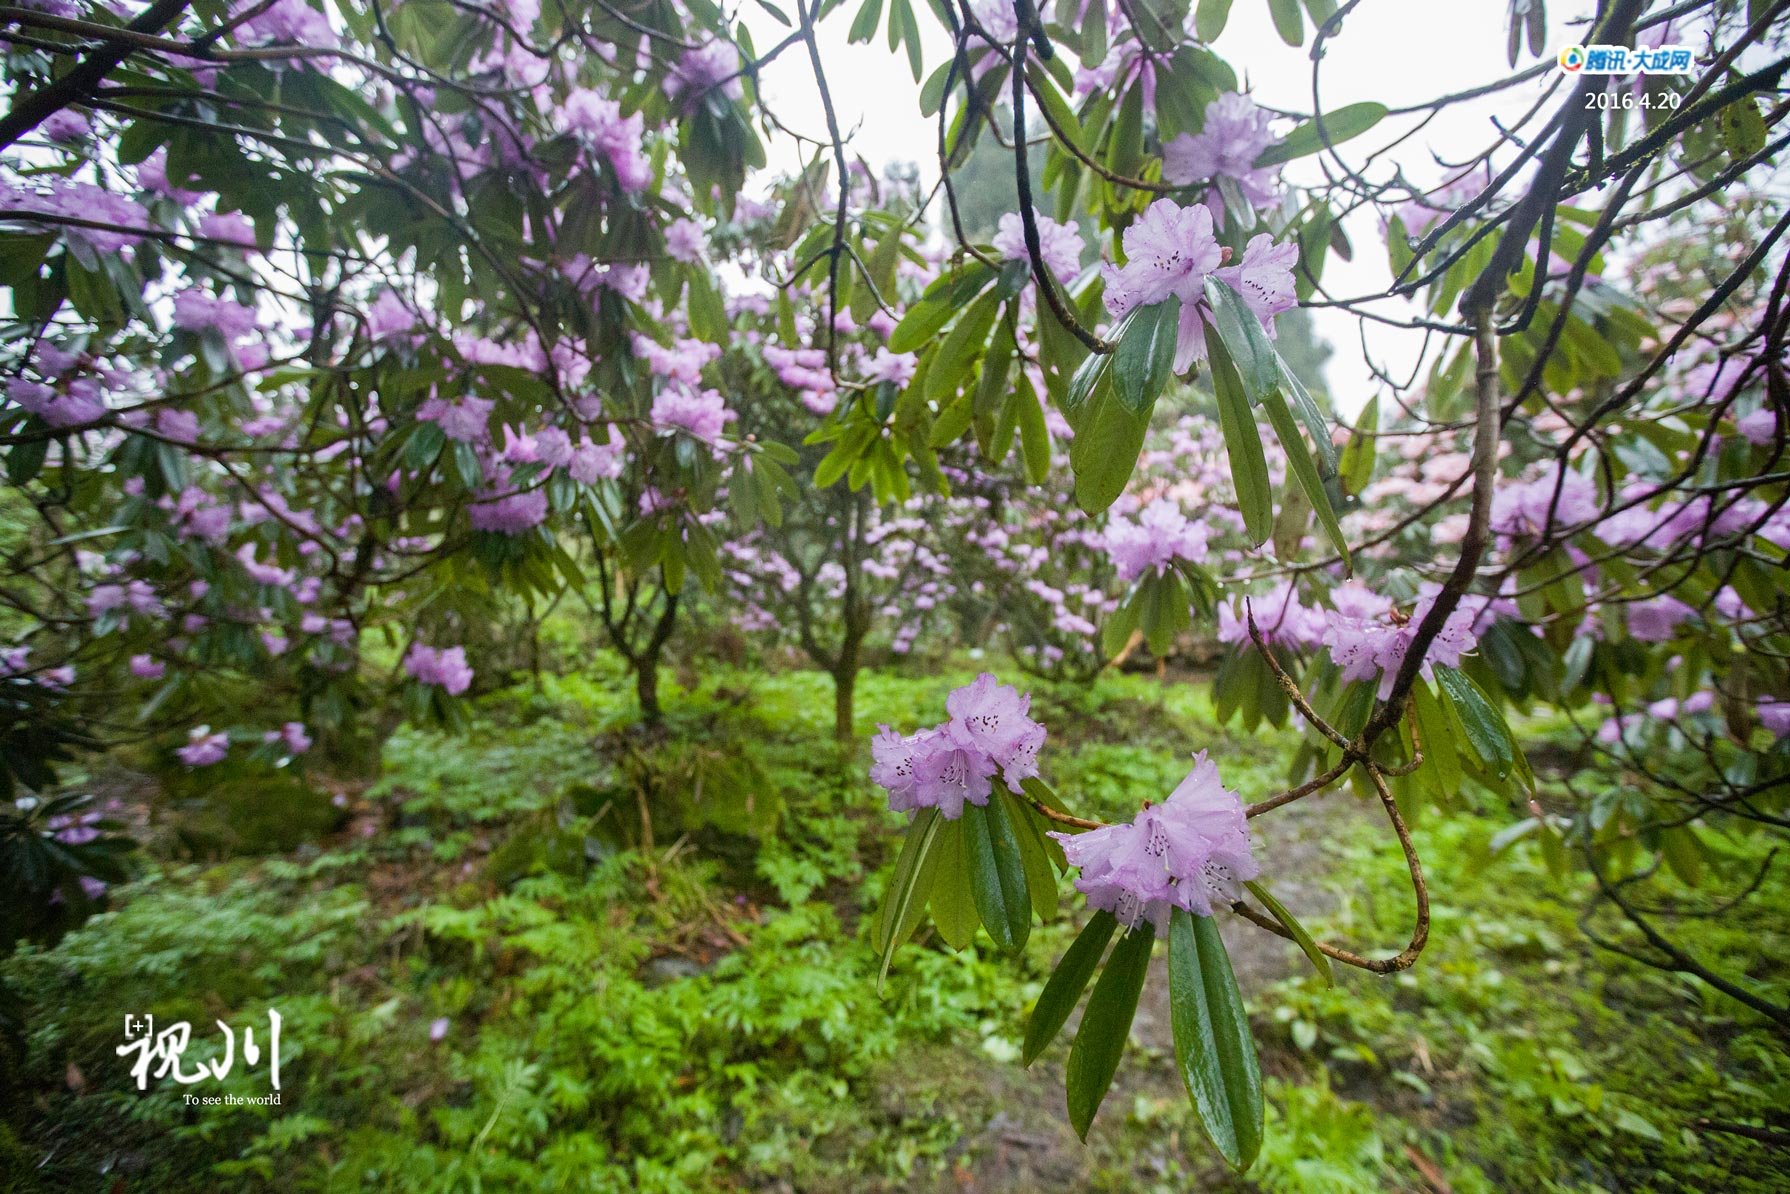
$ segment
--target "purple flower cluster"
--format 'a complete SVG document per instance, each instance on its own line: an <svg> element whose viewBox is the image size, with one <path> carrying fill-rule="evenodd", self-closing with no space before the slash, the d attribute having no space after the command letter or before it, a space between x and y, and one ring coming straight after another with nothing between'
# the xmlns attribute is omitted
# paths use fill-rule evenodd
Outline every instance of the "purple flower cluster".
<svg viewBox="0 0 1790 1194"><path fill-rule="evenodd" d="M1490 526L1497 533L1508 538L1539 537L1546 533L1554 533L1597 521L1603 512L1595 482L1577 472L1550 472L1531 480L1499 487L1494 494Z"/></svg>
<svg viewBox="0 0 1790 1194"><path fill-rule="evenodd" d="M1246 201L1257 211L1272 209L1277 201L1278 168L1272 166L1257 168L1254 163L1264 150L1279 141L1268 129L1272 118L1243 93L1223 93L1206 107L1203 127L1198 134L1183 133L1168 142L1163 148L1163 178L1174 185L1187 186L1203 180L1213 184L1204 201L1216 220L1223 221L1225 204L1217 183L1221 177L1231 178Z"/></svg>
<svg viewBox="0 0 1790 1194"><path fill-rule="evenodd" d="M1274 316L1297 305L1292 269L1299 256L1296 243L1276 245L1268 234L1258 234L1247 243L1241 263L1221 267L1224 252L1215 237L1212 214L1205 206L1181 207L1168 198L1154 202L1122 236L1127 263L1122 267L1106 266L1105 303L1115 320L1135 309L1177 297L1182 303L1173 369L1180 373L1207 355L1204 326L1211 317L1204 290L1207 275L1214 275L1236 288L1271 338L1274 334Z"/></svg>
<svg viewBox="0 0 1790 1194"><path fill-rule="evenodd" d="M652 167L642 150L645 137L644 116L640 111L624 118L619 101L606 98L596 91L580 88L572 91L559 109L559 116L567 126L607 160L624 191L644 190L652 180Z"/></svg>
<svg viewBox="0 0 1790 1194"><path fill-rule="evenodd" d="M681 429L712 445L719 439L727 422L735 416L726 408L724 396L713 390L673 385L663 390L655 397L651 411L652 423L662 429Z"/></svg>
<svg viewBox="0 0 1790 1194"><path fill-rule="evenodd" d="M290 755L302 754L310 748L313 742L302 722L288 721L279 729L266 731L262 740L269 745L278 744Z"/></svg>
<svg viewBox="0 0 1790 1194"><path fill-rule="evenodd" d="M1440 586L1426 582L1410 615L1401 614L1390 600L1353 583L1337 587L1332 596L1335 608L1329 612L1322 639L1346 682L1379 679L1378 695L1382 699L1388 697L1417 631L1440 591ZM1477 644L1479 618L1490 608L1486 599L1469 597L1461 601L1430 645L1420 672L1426 679L1432 676L1434 663L1458 667L1461 658Z"/></svg>
<svg viewBox="0 0 1790 1194"><path fill-rule="evenodd" d="M1040 239L1041 257L1045 265L1058 280L1066 283L1079 272L1084 243L1079 231L1074 224L1064 224L1035 211L1035 220ZM1001 216L991 245L1003 260L1028 260L1029 256L1024 237L1023 219L1019 213L1008 213Z"/></svg>
<svg viewBox="0 0 1790 1194"><path fill-rule="evenodd" d="M732 101L742 97L741 62L737 48L730 42L717 39L683 52L664 80L664 89L668 98L686 111L692 109L705 94L719 86L723 95Z"/></svg>
<svg viewBox="0 0 1790 1194"><path fill-rule="evenodd" d="M1176 559L1202 563L1208 555L1208 528L1202 523L1190 521L1176 502L1160 497L1141 511L1134 522L1117 514L1110 519L1103 538L1103 544L1122 581L1130 582L1145 572L1164 573Z"/></svg>
<svg viewBox="0 0 1790 1194"><path fill-rule="evenodd" d="M546 520L549 507L549 498L544 487L512 493L469 505L467 510L470 523L475 530L510 535L520 534L537 526Z"/></svg>
<svg viewBox="0 0 1790 1194"><path fill-rule="evenodd" d="M1236 793L1223 787L1216 766L1203 750L1195 755L1192 769L1163 803L1146 807L1132 821L1079 834L1053 832L1069 862L1081 870L1075 884L1090 906L1111 912L1127 929L1147 919L1161 932L1166 931L1171 908L1210 917L1215 907L1241 899L1243 883L1261 873L1253 857L1246 816Z"/></svg>
<svg viewBox="0 0 1790 1194"><path fill-rule="evenodd" d="M1326 611L1320 607L1302 605L1292 584L1284 581L1259 596L1244 599L1227 600L1218 606L1218 640L1225 643L1249 645L1248 615L1252 613L1264 642L1302 650L1321 645L1327 625Z"/></svg>
<svg viewBox="0 0 1790 1194"><path fill-rule="evenodd" d="M228 751L229 739L227 733L210 731L209 726L199 726L190 730L188 743L177 749L175 753L180 762L187 766L196 768L213 765L223 760Z"/></svg>
<svg viewBox="0 0 1790 1194"><path fill-rule="evenodd" d="M474 675L473 669L467 664L464 647L436 648L417 642L412 645L403 662L408 673L421 684L441 686L448 695L459 695L467 690Z"/></svg>
<svg viewBox="0 0 1790 1194"><path fill-rule="evenodd" d="M68 238L102 254L122 253L142 239L139 231L151 226L148 213L136 202L92 184L68 180L52 181L44 185L18 183L0 180L0 208L16 214L31 213L57 220L79 220L85 223L64 228Z"/></svg>
<svg viewBox="0 0 1790 1194"><path fill-rule="evenodd" d="M984 672L972 683L957 689L947 698L947 722L903 737L884 724L872 744L871 780L888 791L891 811L902 812L935 806L946 819L959 819L965 802L986 806L993 791L993 777L998 773L1011 792L1020 792L1022 780L1038 775L1038 755L1046 736L1045 728L1029 716L1030 696Z"/></svg>

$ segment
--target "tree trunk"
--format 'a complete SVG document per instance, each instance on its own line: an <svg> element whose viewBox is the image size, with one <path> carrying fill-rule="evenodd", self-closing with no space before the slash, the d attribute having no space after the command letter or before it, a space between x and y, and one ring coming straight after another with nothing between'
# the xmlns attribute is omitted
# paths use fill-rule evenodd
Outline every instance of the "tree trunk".
<svg viewBox="0 0 1790 1194"><path fill-rule="evenodd" d="M653 650L639 657L635 664L637 696L643 723L657 725L663 718L658 692L658 650Z"/></svg>
<svg viewBox="0 0 1790 1194"><path fill-rule="evenodd" d="M859 668L854 650L850 662L842 660L838 668L833 672L834 692L834 735L837 742L843 746L854 741L854 706L855 684Z"/></svg>
<svg viewBox="0 0 1790 1194"><path fill-rule="evenodd" d="M636 671L636 687L643 723L657 726L663 719L658 692L658 666L665 645L670 636L677 614L679 599L677 595L666 593L662 610L650 638L638 655L630 657Z"/></svg>

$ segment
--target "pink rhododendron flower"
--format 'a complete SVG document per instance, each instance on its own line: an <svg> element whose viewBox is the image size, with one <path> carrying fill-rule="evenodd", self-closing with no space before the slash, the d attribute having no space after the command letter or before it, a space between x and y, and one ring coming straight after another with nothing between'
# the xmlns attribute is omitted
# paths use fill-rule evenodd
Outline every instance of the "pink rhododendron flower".
<svg viewBox="0 0 1790 1194"><path fill-rule="evenodd" d="M81 142L92 135L91 125L87 118L76 109L65 107L53 112L42 120L37 131L50 141L65 145Z"/></svg>
<svg viewBox="0 0 1790 1194"><path fill-rule="evenodd" d="M249 542L243 544L236 553L236 557L249 577L259 584L276 587L284 587L292 583L293 573L272 564L264 564L258 561L255 543Z"/></svg>
<svg viewBox="0 0 1790 1194"><path fill-rule="evenodd" d="M248 218L239 212L207 214L198 220L198 230L201 237L253 250L257 245L254 226Z"/></svg>
<svg viewBox="0 0 1790 1194"><path fill-rule="evenodd" d="M1224 601L1218 605L1218 640L1227 643L1252 643L1248 630L1248 614L1253 614L1259 632L1266 643L1302 649L1321 645L1327 621L1323 608L1302 606L1291 583L1281 582L1266 593L1252 598L1237 598Z"/></svg>
<svg viewBox="0 0 1790 1194"><path fill-rule="evenodd" d="M732 43L716 38L699 47L683 51L664 81L664 89L668 98L675 103L681 100L683 108L689 108L706 93L720 86L722 95L731 100L742 98L743 90L739 76L741 65L738 51Z"/></svg>
<svg viewBox="0 0 1790 1194"><path fill-rule="evenodd" d="M700 224L690 218L681 218L671 223L665 230L666 252L675 260L688 264L700 261L707 247L707 238Z"/></svg>
<svg viewBox="0 0 1790 1194"><path fill-rule="evenodd" d="M1781 739L1790 736L1790 701L1770 696L1764 696L1757 699L1755 709L1762 725L1775 737Z"/></svg>
<svg viewBox="0 0 1790 1194"><path fill-rule="evenodd" d="M214 330L229 342L254 334L257 329L257 316L254 310L232 299L215 297L197 289L187 289L173 297L173 323L175 327L195 332Z"/></svg>
<svg viewBox="0 0 1790 1194"><path fill-rule="evenodd" d="M567 468L568 473L575 480L583 484L593 484L601 479L618 477L622 472L624 458L621 444L596 444L585 435L575 450Z"/></svg>
<svg viewBox="0 0 1790 1194"><path fill-rule="evenodd" d="M1196 915L1210 916L1217 906L1241 899L1243 882L1258 876L1244 811L1236 793L1223 787L1216 766L1203 750L1194 756L1193 768L1163 803L1144 808L1133 821L1078 834L1051 832L1063 847L1067 860L1081 871L1075 884L1090 906L1108 911L1128 929L1147 919L1161 932L1167 931L1170 909L1177 907Z"/></svg>
<svg viewBox="0 0 1790 1194"><path fill-rule="evenodd" d="M1109 313L1117 319L1136 307L1163 302L1172 295L1180 298L1185 309L1202 302L1205 276L1220 267L1223 253L1214 235L1211 213L1203 207L1181 207L1168 198L1155 201L1122 235L1127 264L1122 267L1107 266L1105 300Z"/></svg>
<svg viewBox="0 0 1790 1194"><path fill-rule="evenodd" d="M70 240L78 242L98 253L121 253L141 240L141 231L151 225L148 214L140 204L90 183L54 179L41 182L23 183L0 179L0 208L49 217L48 222ZM108 226L103 228L54 224L57 217Z"/></svg>
<svg viewBox="0 0 1790 1194"><path fill-rule="evenodd" d="M412 644L403 661L405 669L420 684L441 686L448 695L459 695L467 690L475 673L467 663L464 648L459 646L438 649L418 642Z"/></svg>
<svg viewBox="0 0 1790 1194"><path fill-rule="evenodd" d="M337 39L325 15L302 0L277 0L242 24L243 41L294 44L310 47L327 48L337 44Z"/></svg>
<svg viewBox="0 0 1790 1194"><path fill-rule="evenodd" d="M6 383L6 396L24 409L37 415L52 427L66 427L94 421L105 415L107 409L94 384L89 379L77 379L70 383L67 392L60 392L49 385L15 377Z"/></svg>
<svg viewBox="0 0 1790 1194"><path fill-rule="evenodd" d="M416 420L435 422L448 439L471 444L480 444L489 439L489 420L495 401L467 395L453 404L437 397L425 401L416 411Z"/></svg>
<svg viewBox="0 0 1790 1194"><path fill-rule="evenodd" d="M228 753L229 739L226 733L220 732L215 733L209 732L209 727L201 726L190 731L188 743L175 751L178 759L187 766L195 768L209 766L221 761Z"/></svg>
<svg viewBox="0 0 1790 1194"><path fill-rule="evenodd" d="M624 118L619 102L590 89L580 88L572 91L557 112L571 130L578 133L608 161L623 189L630 191L642 191L652 181L652 167L642 151L644 136L644 116L640 111Z"/></svg>
<svg viewBox="0 0 1790 1194"><path fill-rule="evenodd" d="M985 672L977 680L954 691L947 699L948 720L942 725L903 737L884 724L873 741L871 779L889 793L889 807L897 813L935 806L948 819L960 818L964 803L987 805L997 773L1012 792L1019 792L1024 779L1038 775L1038 754L1047 735L1044 727L1029 717L1030 698Z"/></svg>
<svg viewBox="0 0 1790 1194"><path fill-rule="evenodd" d="M1349 596L1329 613L1322 639L1346 682L1379 679L1378 695L1382 700L1388 697L1418 628L1440 592L1440 585L1425 583L1421 597L1407 617L1398 613L1389 601L1382 605L1363 589ZM1462 656L1473 648L1477 641L1476 624L1485 607L1485 600L1468 597L1460 602L1429 646L1419 674L1432 678L1434 663L1457 667ZM1339 595L1350 586L1341 586Z"/></svg>
<svg viewBox="0 0 1790 1194"><path fill-rule="evenodd" d="M200 434L200 425L196 414L190 411L167 408L157 411L156 424L156 434L168 440L183 444L193 444L198 442Z"/></svg>
<svg viewBox="0 0 1790 1194"><path fill-rule="evenodd" d="M184 206L189 205L200 197L199 192L182 189L172 184L166 173L166 147L160 148L137 164L136 170L138 183L142 189L156 195L165 196Z"/></svg>
<svg viewBox="0 0 1790 1194"><path fill-rule="evenodd" d="M264 736L264 741L270 744L281 743L289 754L294 755L305 753L313 743L302 722L288 721L279 730L269 730Z"/></svg>
<svg viewBox="0 0 1790 1194"><path fill-rule="evenodd" d="M1736 429L1742 437L1755 446L1764 446L1773 442L1777 436L1778 421L1776 412L1773 408L1765 407L1742 416L1736 422Z"/></svg>
<svg viewBox="0 0 1790 1194"><path fill-rule="evenodd" d="M1173 296L1181 301L1174 369L1179 374L1206 357L1205 324L1212 317L1205 299L1205 279L1214 273L1237 291L1271 337L1274 333L1274 316L1297 305L1292 270L1299 256L1295 243L1276 246L1268 234L1257 234L1248 244L1241 262L1221 268L1223 252L1214 235L1212 215L1204 206L1181 208L1164 198L1153 203L1124 234L1123 243L1128 262L1123 268L1106 267L1105 301L1110 315L1118 319L1137 307L1159 303Z"/></svg>
<svg viewBox="0 0 1790 1194"><path fill-rule="evenodd" d="M1034 212L1040 239L1041 258L1045 266L1059 281L1067 282L1079 272L1084 243L1079 231L1073 223L1064 224L1040 213ZM997 254L1006 261L1028 261L1029 255L1024 237L1023 219L1017 212L1001 215L992 244Z"/></svg>
<svg viewBox="0 0 1790 1194"><path fill-rule="evenodd" d="M734 415L726 407L724 397L714 390L698 390L681 386L673 386L662 389L655 398L650 412L653 423L661 429L681 429L700 439L712 443L719 438L726 424Z"/></svg>
<svg viewBox="0 0 1790 1194"><path fill-rule="evenodd" d="M886 347L879 347L874 355L866 364L864 371L867 380L878 382L887 382L897 387L904 387L912 380L917 368L917 356L913 353L891 353Z"/></svg>
<svg viewBox="0 0 1790 1194"><path fill-rule="evenodd" d="M1163 179L1183 187L1202 181L1213 183L1204 200L1215 218L1222 223L1225 212L1223 196L1217 185L1219 177L1229 177L1250 206L1259 211L1272 209L1277 201L1278 167L1256 167L1254 163L1264 150L1279 140L1269 131L1272 116L1258 107L1247 94L1224 93L1207 105L1202 130L1196 134L1183 133L1168 142L1163 149Z"/></svg>
<svg viewBox="0 0 1790 1194"><path fill-rule="evenodd" d="M1539 537L1548 527L1555 531L1597 521L1603 509L1595 482L1576 472L1550 472L1531 480L1500 486L1494 493L1490 526L1496 533L1508 537Z"/></svg>
<svg viewBox="0 0 1790 1194"><path fill-rule="evenodd" d="M471 504L467 509L469 520L474 530L513 535L522 533L540 525L548 517L549 501L545 488L537 488Z"/></svg>
<svg viewBox="0 0 1790 1194"><path fill-rule="evenodd" d="M1047 735L1044 727L1029 717L1030 694L1021 695L1014 686L1000 684L991 673L982 673L969 685L954 690L946 700L950 720L944 725L947 733L959 746L977 751L995 761L1001 768L1003 779L1011 790L1019 791L1023 779L1038 776L1038 754Z"/></svg>
<svg viewBox="0 0 1790 1194"><path fill-rule="evenodd" d="M1629 634L1638 641L1654 643L1670 641L1682 623L1696 614L1694 608L1671 594L1663 594L1650 599L1628 604L1626 608L1626 621Z"/></svg>
<svg viewBox="0 0 1790 1194"><path fill-rule="evenodd" d="M1195 563L1204 562L1208 551L1208 530L1204 524L1190 521L1175 502L1163 497L1153 502L1139 513L1135 522L1117 514L1110 519L1103 538L1103 545L1118 571L1120 579L1129 582L1149 570L1161 575L1177 559Z"/></svg>
<svg viewBox="0 0 1790 1194"><path fill-rule="evenodd" d="M163 677L166 669L164 664L147 654L137 654L132 656L129 662L129 669L132 675L140 678L153 679L159 679Z"/></svg>
<svg viewBox="0 0 1790 1194"><path fill-rule="evenodd" d="M383 290L366 311L366 325L369 338L377 343L414 329L417 323L417 316L406 306L401 297L394 289Z"/></svg>

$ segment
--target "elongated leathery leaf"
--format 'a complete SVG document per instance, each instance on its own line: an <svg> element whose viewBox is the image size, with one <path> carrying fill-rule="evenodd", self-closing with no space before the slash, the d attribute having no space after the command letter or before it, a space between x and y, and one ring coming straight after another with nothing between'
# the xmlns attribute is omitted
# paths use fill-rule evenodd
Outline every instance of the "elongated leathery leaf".
<svg viewBox="0 0 1790 1194"><path fill-rule="evenodd" d="M1330 542L1342 559L1345 572L1353 570L1349 548L1316 465L1308 451L1294 416L1280 392L1274 391L1264 397L1262 404L1268 415L1286 456L1290 470L1309 501Z"/></svg>
<svg viewBox="0 0 1790 1194"><path fill-rule="evenodd" d="M1109 1088L1127 1040L1145 978L1154 937L1154 928L1146 921L1125 934L1113 950L1091 994L1069 1056L1066 1074L1069 1120L1083 1141Z"/></svg>
<svg viewBox="0 0 1790 1194"><path fill-rule="evenodd" d="M1130 318L1113 354L1112 371L1114 394L1133 412L1148 413L1171 378L1182 302L1172 295L1164 301L1139 308Z"/></svg>
<svg viewBox="0 0 1790 1194"><path fill-rule="evenodd" d="M1257 403L1280 384L1279 358L1259 319L1238 291L1216 275L1208 275L1205 281L1205 293L1213 314L1212 323L1207 331L1208 343L1215 328L1239 375L1251 404Z"/></svg>
<svg viewBox="0 0 1790 1194"><path fill-rule="evenodd" d="M1172 1030L1177 1061L1193 1103L1209 1138L1230 1165L1239 1170L1247 1169L1255 1159L1262 1142L1264 1115L1259 1065L1246 1013L1223 942L1212 918L1195 916L1177 907L1171 917L1169 968Z"/></svg>
<svg viewBox="0 0 1790 1194"><path fill-rule="evenodd" d="M1260 436L1241 382L1225 348L1211 338L1208 342L1222 431L1233 480L1249 538L1258 545L1267 539L1272 529L1272 499L1265 455Z"/></svg>
<svg viewBox="0 0 1790 1194"><path fill-rule="evenodd" d="M1022 1049L1022 1064L1028 1066L1051 1044L1069 1017L1091 978L1117 924L1111 913L1103 910L1096 912L1061 959L1039 996L1028 1022Z"/></svg>
<svg viewBox="0 0 1790 1194"><path fill-rule="evenodd" d="M941 820L935 807L921 810L910 826L883 904L873 928L872 939L881 959L878 977L879 994L895 950L911 935L924 914L937 861L934 849Z"/></svg>
<svg viewBox="0 0 1790 1194"><path fill-rule="evenodd" d="M943 821L934 848L938 855L937 870L929 897L929 910L941 938L954 950L961 950L974 939L978 916L970 885L968 870L968 854L964 839L962 818L952 821Z"/></svg>
<svg viewBox="0 0 1790 1194"><path fill-rule="evenodd" d="M1004 802L993 800L986 806L966 804L962 821L972 894L983 925L997 945L1010 951L1023 946L1029 934L1032 912L1022 853Z"/></svg>

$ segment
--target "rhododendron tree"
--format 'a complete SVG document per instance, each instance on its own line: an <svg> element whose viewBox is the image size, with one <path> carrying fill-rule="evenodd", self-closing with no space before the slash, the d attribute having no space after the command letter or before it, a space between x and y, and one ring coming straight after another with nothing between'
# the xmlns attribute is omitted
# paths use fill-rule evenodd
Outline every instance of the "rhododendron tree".
<svg viewBox="0 0 1790 1194"><path fill-rule="evenodd" d="M1266 3L1279 36L1310 51L1309 111L1262 104L1228 53L1229 2L821 2L742 15L701 0L475 5L429 0L119 5L79 0L7 9L0 161L5 576L0 585L0 784L20 801L0 818L3 873L28 875L18 932L43 932L49 899L94 907L119 877L112 828L57 795L56 767L129 734L188 786L233 767L299 768L391 700L410 717L459 721L473 689L499 679L478 648L497 618L577 600L631 667L643 722L660 721L658 666L685 610L793 639L834 679L836 733L853 734L852 688L870 642L907 655L925 632L947 649L1008 640L1028 667L1079 673L1198 631L1226 644L1213 692L1221 715L1304 738L1282 791L1234 791L1198 742L1187 779L1115 825L1080 817L1050 785L1049 731L998 669L869 743L873 777L908 824L873 939L883 971L929 917L944 945L1019 949L1069 873L1093 914L1032 1008L1026 1060L1050 1044L1092 983L1065 1070L1070 1121L1085 1138L1117 1069L1157 936L1166 936L1176 1062L1212 1145L1241 1170L1262 1146L1262 1085L1243 1001L1214 922L1231 915L1296 942L1314 962L1388 974L1416 966L1429 936L1430 893L1410 821L1424 806L1501 798L1514 817L1500 849L1524 840L1596 883L1586 927L1608 946L1696 978L1756 1016L1790 1024L1779 998L1672 936L1645 885L1662 870L1739 902L1759 885L1705 860L1716 834L1783 832L1790 767L1786 624L1786 202L1770 167L1784 146L1782 6L1601 0L1573 32L1589 46L1685 44L1694 70L1614 78L1550 61L1543 4L1509 5L1511 75L1403 106L1328 103L1322 64L1347 49L1353 3ZM1253 819L1348 783L1372 801L1411 885L1413 932L1396 951L1316 941L1272 894L1250 843ZM817 28L905 54L917 112L937 122L937 161L880 175L854 153ZM1283 351L1297 305L1359 318L1370 389L1334 407ZM1589 797L1537 778L1506 715L1540 704L1573 718L1613 779ZM1442 111L1488 98L1511 106L1437 167L1400 149ZM1004 160L1000 216L969 229L957 186L978 143ZM798 132L759 88L772 66L805 71L820 102ZM1374 267L1372 286L1325 280L1331 257ZM772 177L766 143L779 138L806 164ZM1404 343L1396 370L1368 330ZM923 21L950 47L931 62Z"/></svg>

